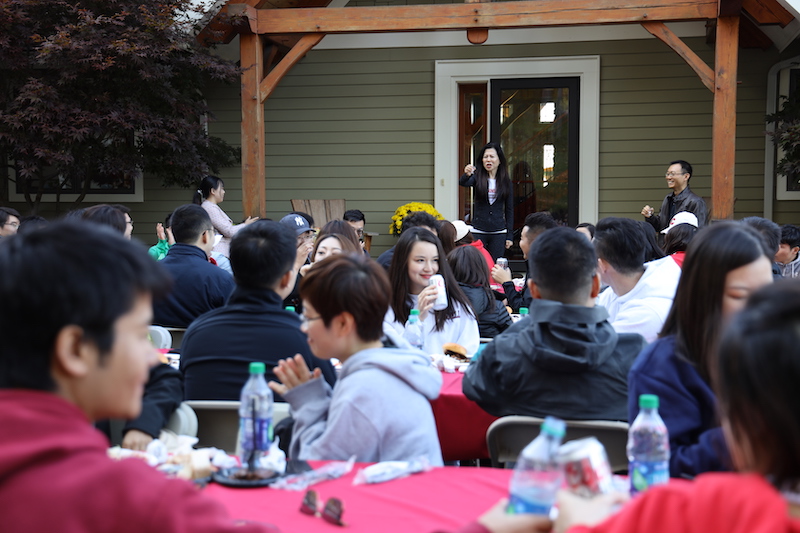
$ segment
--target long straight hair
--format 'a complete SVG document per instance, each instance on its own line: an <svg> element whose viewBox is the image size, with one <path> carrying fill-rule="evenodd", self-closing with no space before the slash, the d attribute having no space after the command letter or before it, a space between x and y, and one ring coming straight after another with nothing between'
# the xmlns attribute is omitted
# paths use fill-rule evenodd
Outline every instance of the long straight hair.
<svg viewBox="0 0 800 533"><path fill-rule="evenodd" d="M448 264L439 238L427 229L418 227L408 229L401 234L396 245L389 271L389 277L392 288L391 307L398 322L405 323L412 307L412 300L410 296L410 283L408 271L408 261L414 245L418 242L426 242L436 245L439 259L438 263L439 267L438 272L444 278L448 295L448 306L442 311L433 311L436 321L435 331L441 331L448 320L454 319L457 315L455 302L459 303L466 313L476 316L469 300L460 288Z"/></svg>
<svg viewBox="0 0 800 533"><path fill-rule="evenodd" d="M491 303L495 299L494 294L489 284L489 270L485 259L478 249L470 245L464 245L455 247L447 256L447 260L449 265L453 272L454 276L459 283L482 289Z"/></svg>
<svg viewBox="0 0 800 533"><path fill-rule="evenodd" d="M738 222L727 221L714 224L699 231L687 248L681 276L672 306L660 336L675 335L677 355L694 365L699 374L708 382L710 373L710 361L722 331L722 304L727 274L733 270L749 264L763 256L768 257L762 240L756 231Z"/></svg>
<svg viewBox="0 0 800 533"><path fill-rule="evenodd" d="M507 161L504 153L499 143L491 142L485 145L480 151L474 164L476 177L475 188L478 198L488 198L488 185L489 175L483 165L482 161L485 151L491 148L496 150L500 163L495 176L496 182L498 200L504 200L511 192L512 187L507 168Z"/></svg>

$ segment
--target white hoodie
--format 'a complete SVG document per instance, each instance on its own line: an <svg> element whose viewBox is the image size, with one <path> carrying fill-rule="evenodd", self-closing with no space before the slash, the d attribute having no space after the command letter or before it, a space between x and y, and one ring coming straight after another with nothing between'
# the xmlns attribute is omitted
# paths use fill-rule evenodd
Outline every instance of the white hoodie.
<svg viewBox="0 0 800 533"><path fill-rule="evenodd" d="M609 314L609 321L618 333L637 333L643 336L648 343L653 342L657 337L663 326L672 304L681 273L681 269L671 257L668 256L645 264L645 272L632 290L622 296L617 296L610 287L600 294L596 302L607 309Z"/></svg>

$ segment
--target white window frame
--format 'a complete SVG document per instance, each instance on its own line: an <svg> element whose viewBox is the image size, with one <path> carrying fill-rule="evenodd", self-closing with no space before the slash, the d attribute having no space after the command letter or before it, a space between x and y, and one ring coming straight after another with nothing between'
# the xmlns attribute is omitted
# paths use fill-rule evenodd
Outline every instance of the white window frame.
<svg viewBox="0 0 800 533"><path fill-rule="evenodd" d="M435 71L435 162L434 197L436 209L451 221L458 218L458 178L464 163L459 160L458 139L458 84L485 83L492 79L517 78L580 77L579 183L578 220L583 221L597 221L599 214L599 112L600 90L600 56L570 56L561 57L460 60L436 60Z"/></svg>

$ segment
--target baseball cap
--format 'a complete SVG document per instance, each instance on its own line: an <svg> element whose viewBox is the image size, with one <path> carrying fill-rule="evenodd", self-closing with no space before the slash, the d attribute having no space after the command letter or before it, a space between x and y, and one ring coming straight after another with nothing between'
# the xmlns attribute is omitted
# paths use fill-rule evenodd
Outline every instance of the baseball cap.
<svg viewBox="0 0 800 533"><path fill-rule="evenodd" d="M473 226L468 225L464 222L460 220L457 220L452 222L452 223L456 230L456 234L455 241L458 241L464 238L467 234L473 230Z"/></svg>
<svg viewBox="0 0 800 533"><path fill-rule="evenodd" d="M298 236L308 231L313 231L306 219L300 215L294 214L290 214L283 217L279 222L295 230Z"/></svg>
<svg viewBox="0 0 800 533"><path fill-rule="evenodd" d="M698 221L697 217L693 213L684 211L685 212L680 212L673 216L669 224L665 229L660 232L663 234L667 234L672 227L678 224L689 224L695 227L698 227Z"/></svg>

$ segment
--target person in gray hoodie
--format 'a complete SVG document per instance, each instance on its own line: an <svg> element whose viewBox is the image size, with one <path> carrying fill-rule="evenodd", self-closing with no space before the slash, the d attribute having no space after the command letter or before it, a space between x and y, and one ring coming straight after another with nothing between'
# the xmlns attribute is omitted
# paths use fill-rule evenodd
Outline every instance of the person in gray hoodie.
<svg viewBox="0 0 800 533"><path fill-rule="evenodd" d="M332 388L320 375L319 370L310 371L301 356L280 360L274 372L280 383L273 381L268 385L290 404L295 423L289 455L292 459L313 460L345 460L354 455L359 462L375 462L393 460L411 460L425 455L433 466L443 465L440 445L430 401L438 397L442 382L441 374L431 366L428 356L412 347L403 339L390 333L383 339L382 321L389 306L390 287L387 275L377 263L360 254L342 255L327 257L313 266L301 282L300 293L304 305L302 330L306 332L311 350L319 359L340 359L342 366L336 385Z"/></svg>
<svg viewBox="0 0 800 533"><path fill-rule="evenodd" d="M608 311L594 304L600 285L594 248L584 236L569 228L563 227L545 231L533 244L528 255L529 271L528 287L533 298L529 317L521 320L496 337L468 368L463 381L464 394L494 416L523 415L542 417L550 415L566 419L603 420L627 420L627 374L638 353L646 344L641 335L617 333L608 321Z"/></svg>

